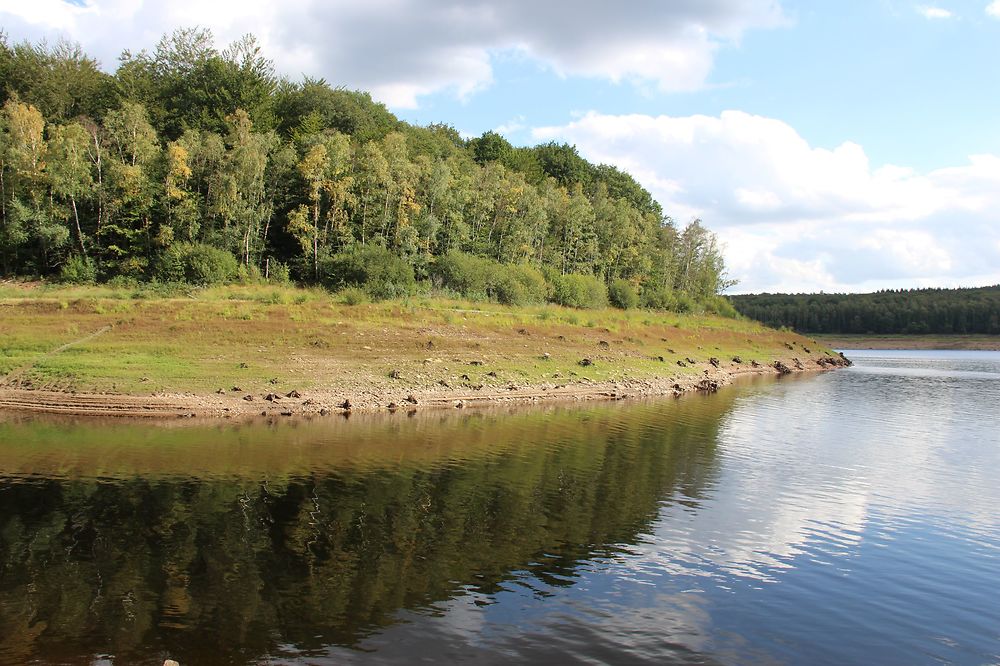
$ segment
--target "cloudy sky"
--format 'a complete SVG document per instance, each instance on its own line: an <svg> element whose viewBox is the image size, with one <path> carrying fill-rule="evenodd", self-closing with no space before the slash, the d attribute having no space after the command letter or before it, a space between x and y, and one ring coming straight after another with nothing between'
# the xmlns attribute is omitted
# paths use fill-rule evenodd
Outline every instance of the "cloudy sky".
<svg viewBox="0 0 1000 666"><path fill-rule="evenodd" d="M680 225L699 217L724 240L730 274L741 282L733 291L855 291L914 286L971 286L1000 283L1000 0L938 0L924 3L899 0L637 0L618 3L594 0L366 0L213 0L0 0L0 25L11 40L71 37L113 70L119 50L151 47L162 33L183 26L211 27L222 45L249 31L257 36L282 73L319 75L334 84L367 89L405 120L420 123L447 122L470 136L495 128L517 145L552 140L572 142L590 160L615 164L635 174Z"/></svg>

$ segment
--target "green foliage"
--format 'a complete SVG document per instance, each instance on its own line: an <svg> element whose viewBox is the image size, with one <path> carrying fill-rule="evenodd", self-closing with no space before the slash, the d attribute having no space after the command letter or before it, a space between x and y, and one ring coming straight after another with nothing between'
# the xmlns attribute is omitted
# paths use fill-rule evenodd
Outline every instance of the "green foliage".
<svg viewBox="0 0 1000 666"><path fill-rule="evenodd" d="M322 278L327 287L335 290L350 286L362 288L372 299L379 300L403 297L415 293L416 283L412 266L390 250L379 246L357 246L331 257L322 268Z"/></svg>
<svg viewBox="0 0 1000 666"><path fill-rule="evenodd" d="M731 302L740 313L774 327L786 326L802 332L848 334L1000 334L1000 285L980 288L960 289L889 290L866 294L767 294L731 296Z"/></svg>
<svg viewBox="0 0 1000 666"><path fill-rule="evenodd" d="M351 306L368 303L370 300L368 294L364 289L357 287L347 287L337 292L336 297L339 302Z"/></svg>
<svg viewBox="0 0 1000 666"><path fill-rule="evenodd" d="M274 284L286 285L291 283L291 277L288 265L279 261L274 261L268 263L268 281Z"/></svg>
<svg viewBox="0 0 1000 666"><path fill-rule="evenodd" d="M492 131L487 131L480 137L469 142L470 143L476 162L480 164L484 164L492 161L498 161L505 164L513 152L513 146L501 135Z"/></svg>
<svg viewBox="0 0 1000 666"><path fill-rule="evenodd" d="M739 314L730 300L723 296L715 295L705 301L704 306L706 312L729 318L737 318Z"/></svg>
<svg viewBox="0 0 1000 666"><path fill-rule="evenodd" d="M439 281L441 285L452 290L465 297L475 300L483 300L488 298L487 291L495 270L495 263L487 259L458 251L451 251L438 258L432 269L432 275Z"/></svg>
<svg viewBox="0 0 1000 666"><path fill-rule="evenodd" d="M523 305L540 303L544 301L546 294L546 284L543 276L539 271L528 265L506 265L489 259L468 254L463 252L451 251L439 258L432 269L433 276L442 286L470 299L477 300L491 300L510 305Z"/></svg>
<svg viewBox="0 0 1000 666"><path fill-rule="evenodd" d="M97 268L95 263L89 258L78 255L72 255L60 269L59 280L61 282L73 284L92 284L96 282L97 274Z"/></svg>
<svg viewBox="0 0 1000 666"><path fill-rule="evenodd" d="M224 284L233 280L237 277L239 266L232 254L209 245L198 243L176 243L162 253L156 271L156 277L163 282L185 282L198 285Z"/></svg>
<svg viewBox="0 0 1000 666"><path fill-rule="evenodd" d="M604 283L594 276L582 274L567 274L556 277L553 283L553 289L552 300L561 305L579 308L598 308L605 307L608 302L607 290Z"/></svg>
<svg viewBox="0 0 1000 666"><path fill-rule="evenodd" d="M0 268L2 275L57 276L72 253L95 260L104 279L173 279L200 282L234 278L258 282L270 260L277 281L286 281L288 264L302 281L338 286L375 280L370 288L380 298L412 291L406 272L468 297L514 304L542 302L550 290L561 302L605 304L606 296L596 283L615 284L614 302L632 308L638 292L644 305L661 308L703 304L729 286L716 237L698 222L678 231L649 193L628 174L610 166L590 164L572 145L553 143L517 148L493 131L467 142L449 125L418 127L404 123L364 92L335 88L320 79L280 80L252 35L219 50L210 31L183 28L163 37L151 52L123 53L114 77L104 74L74 45L10 47L0 38L0 66L6 98L0 118ZM228 260L202 262L187 253L204 245L234 256L242 268L229 273ZM547 285L538 272L544 268L563 274L594 275L594 283L571 278ZM391 267L377 270L367 259L383 251Z"/></svg>
<svg viewBox="0 0 1000 666"><path fill-rule="evenodd" d="M608 288L608 294L611 304L620 309L632 309L638 307L640 303L640 299L638 294L634 288L628 281L621 279L617 279L612 281Z"/></svg>
<svg viewBox="0 0 1000 666"><path fill-rule="evenodd" d="M641 297L641 303L643 307L656 310L673 310L676 305L676 297L674 292L670 289L660 285L651 285L643 290Z"/></svg>

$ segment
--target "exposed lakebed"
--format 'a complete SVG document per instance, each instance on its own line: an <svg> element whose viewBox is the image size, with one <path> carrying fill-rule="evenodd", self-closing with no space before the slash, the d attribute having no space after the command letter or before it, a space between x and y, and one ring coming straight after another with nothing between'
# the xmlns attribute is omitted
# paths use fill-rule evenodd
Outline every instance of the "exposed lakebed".
<svg viewBox="0 0 1000 666"><path fill-rule="evenodd" d="M991 663L1000 659L1000 486L1000 352L847 352L857 365L836 372L741 383L715 394L644 402L477 411L355 416L345 419L157 424L16 415L0 421L0 663L135 663L174 658L183 663L407 663L417 660L648 663Z"/></svg>

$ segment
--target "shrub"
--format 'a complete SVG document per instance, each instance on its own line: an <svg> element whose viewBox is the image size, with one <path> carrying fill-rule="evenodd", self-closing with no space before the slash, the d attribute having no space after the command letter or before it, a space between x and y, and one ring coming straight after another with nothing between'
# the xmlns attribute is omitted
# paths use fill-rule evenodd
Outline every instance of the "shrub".
<svg viewBox="0 0 1000 666"><path fill-rule="evenodd" d="M624 310L633 309L639 306L640 300L638 294L632 285L624 279L617 279L612 281L608 289L610 302L616 307Z"/></svg>
<svg viewBox="0 0 1000 666"><path fill-rule="evenodd" d="M522 304L536 304L544 302L547 294L547 285L544 277L541 272L533 267L526 264L518 264L505 267L514 280L520 284L523 290L524 300Z"/></svg>
<svg viewBox="0 0 1000 666"><path fill-rule="evenodd" d="M673 310L676 305L676 301L674 293L671 289L661 285L647 285L643 291L641 299L643 307L658 310Z"/></svg>
<svg viewBox="0 0 1000 666"><path fill-rule="evenodd" d="M277 261L269 262L268 275L268 281L275 284L289 284L291 281L290 270L287 264Z"/></svg>
<svg viewBox="0 0 1000 666"><path fill-rule="evenodd" d="M554 281L552 298L554 302L564 306L580 308L599 308L607 306L607 290L602 280L591 275L577 274L567 274L556 277Z"/></svg>
<svg viewBox="0 0 1000 666"><path fill-rule="evenodd" d="M96 281L97 273L96 264L89 258L78 255L72 255L67 261L60 270L59 281L67 283L78 284L92 284Z"/></svg>
<svg viewBox="0 0 1000 666"><path fill-rule="evenodd" d="M232 254L209 245L200 243L175 243L165 250L159 260L156 271L156 277L165 282L184 282L200 285L222 284L233 281L239 272L239 264Z"/></svg>
<svg viewBox="0 0 1000 666"><path fill-rule="evenodd" d="M339 289L352 286L362 288L371 298L375 300L397 298L407 296L414 292L416 284L412 266L407 262L387 249L379 246L360 246L335 255L325 262L322 273L324 282L328 288Z"/></svg>
<svg viewBox="0 0 1000 666"><path fill-rule="evenodd" d="M724 296L718 295L708 299L705 304L705 308L707 312L728 318L736 319L738 314L730 300Z"/></svg>
<svg viewBox="0 0 1000 666"><path fill-rule="evenodd" d="M697 305L694 299L688 295L683 293L678 293L675 298L675 303L671 309L678 313L687 313L693 311Z"/></svg>
<svg viewBox="0 0 1000 666"><path fill-rule="evenodd" d="M470 299L479 300L488 298L487 290L490 282L490 275L494 268L490 260L478 257L459 251L450 251L438 258L432 269L432 274L444 287L454 290L463 296Z"/></svg>
<svg viewBox="0 0 1000 666"><path fill-rule="evenodd" d="M343 304L351 306L362 304L369 302L368 294L362 289L358 287L347 287L338 292L337 299Z"/></svg>
<svg viewBox="0 0 1000 666"><path fill-rule="evenodd" d="M466 298L477 300L490 299L507 305L523 305L543 302L546 294L545 279L539 271L527 265L507 265L493 260L456 251L451 251L437 259L432 271L433 276L445 288L457 292Z"/></svg>

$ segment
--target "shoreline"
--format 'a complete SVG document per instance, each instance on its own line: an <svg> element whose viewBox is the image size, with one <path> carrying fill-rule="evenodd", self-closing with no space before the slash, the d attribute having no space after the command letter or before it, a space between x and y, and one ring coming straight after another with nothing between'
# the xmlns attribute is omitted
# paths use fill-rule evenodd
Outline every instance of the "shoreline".
<svg viewBox="0 0 1000 666"><path fill-rule="evenodd" d="M852 350L932 350L947 351L956 350L979 351L1000 351L1000 336L976 335L883 335L866 335L806 334L811 335L819 342L835 349Z"/></svg>
<svg viewBox="0 0 1000 666"><path fill-rule="evenodd" d="M167 419L174 418L223 418L322 416L355 413L389 413L431 409L457 409L493 406L667 397L699 392L713 393L741 378L768 377L828 371L851 365L845 357L816 354L803 359L792 357L774 359L770 364L704 362L695 364L701 373L608 381L570 381L557 384L549 382L497 389L476 390L465 387L441 387L407 390L391 390L384 386L371 386L369 390L331 390L291 391L287 394L234 391L223 394L172 393L144 395L120 393L103 393L0 387L0 410L24 413L62 414L70 416Z"/></svg>

